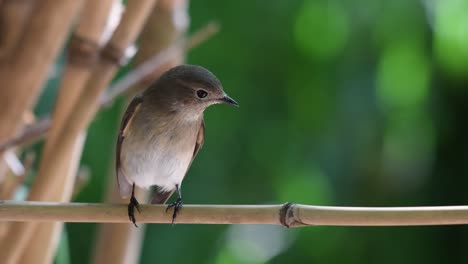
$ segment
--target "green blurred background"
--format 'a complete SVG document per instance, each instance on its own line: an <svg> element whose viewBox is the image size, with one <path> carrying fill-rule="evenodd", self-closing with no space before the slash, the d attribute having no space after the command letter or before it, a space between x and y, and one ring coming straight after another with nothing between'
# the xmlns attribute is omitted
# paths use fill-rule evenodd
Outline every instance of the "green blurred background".
<svg viewBox="0 0 468 264"><path fill-rule="evenodd" d="M206 110L206 141L183 184L184 202L190 204L266 204L290 202L321 205L360 206L400 206L455 205L468 203L468 124L468 1L464 0L346 0L272 0L232 1L200 0L190 2L191 31L214 19L220 22L222 29L218 35L189 54L187 62L205 66L219 77L228 93L241 104L239 110L221 105ZM148 225L140 263L441 263L468 263L468 229L462 226L442 227L310 227L291 230L273 226L167 225ZM99 202L104 200L106 183L113 175L112 164L117 129L125 102L121 100L112 107L100 112L90 128L82 163L90 169L91 177L89 183L76 198L76 202ZM94 247L97 226L93 224L67 224L56 263L87 263ZM52 110L57 80L51 79L37 109L40 116Z"/></svg>

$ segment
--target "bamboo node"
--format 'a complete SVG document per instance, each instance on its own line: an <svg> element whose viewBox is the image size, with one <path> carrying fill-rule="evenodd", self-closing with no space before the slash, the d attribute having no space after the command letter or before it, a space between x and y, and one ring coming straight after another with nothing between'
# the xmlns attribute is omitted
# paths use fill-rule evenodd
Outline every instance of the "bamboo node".
<svg viewBox="0 0 468 264"><path fill-rule="evenodd" d="M311 225L301 221L299 214L299 208L297 208L297 204L289 202L288 202L281 207L280 212L280 216L279 220L282 225L288 228L295 227L306 226Z"/></svg>
<svg viewBox="0 0 468 264"><path fill-rule="evenodd" d="M98 56L99 44L96 42L87 38L75 34L72 38L70 42L70 46L68 52L68 57L69 63L79 66L84 67L88 67L93 65L97 62Z"/></svg>
<svg viewBox="0 0 468 264"><path fill-rule="evenodd" d="M100 55L102 59L116 66L121 66L125 65L128 60L128 59L125 55L125 51L114 45L114 44L109 42L102 50Z"/></svg>
<svg viewBox="0 0 468 264"><path fill-rule="evenodd" d="M281 207L281 208L279 212L279 220L282 225L288 228L290 228L294 221L293 210L292 210L295 204L290 202L286 203Z"/></svg>

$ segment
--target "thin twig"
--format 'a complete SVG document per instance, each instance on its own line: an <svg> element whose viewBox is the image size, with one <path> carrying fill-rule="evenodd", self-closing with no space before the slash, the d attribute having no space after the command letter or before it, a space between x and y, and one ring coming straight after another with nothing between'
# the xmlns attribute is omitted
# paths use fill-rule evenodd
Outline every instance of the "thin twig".
<svg viewBox="0 0 468 264"><path fill-rule="evenodd" d="M403 207L340 207L303 205L291 203L276 205L185 205L177 217L176 222L182 224L262 224L283 225L289 227L296 227L313 225L334 226L404 226L427 225L445 225L468 224L468 206ZM112 204L60 203L40 202L24 202L0 201L0 221L63 222L72 222L129 223L126 205ZM171 223L172 217L172 211L166 212L166 207L162 205L141 205L141 213L136 216L139 223Z"/></svg>
<svg viewBox="0 0 468 264"><path fill-rule="evenodd" d="M218 30L218 24L211 22L188 38L181 40L178 44L186 43L181 50L176 48L177 46L169 48L161 52L150 58L144 63L115 83L104 96L101 97L100 106L101 108L109 105L118 97L127 93L131 89L134 84L139 82L145 78L147 74L162 66L174 56L181 52L186 52L199 45L214 35ZM33 143L41 139L48 131L51 124L49 115L34 124L26 126L24 130L19 134L8 140L0 143L0 152L4 151L12 147L28 143Z"/></svg>
<svg viewBox="0 0 468 264"><path fill-rule="evenodd" d="M187 39L184 38L175 43L174 45L151 57L128 74L123 77L110 87L109 91L101 97L101 106L107 106L111 103L118 97L124 94L135 85L141 81L155 70L162 66L175 56L181 53L184 53L189 51L203 42L218 32L219 28L218 23L211 22Z"/></svg>
<svg viewBox="0 0 468 264"><path fill-rule="evenodd" d="M51 121L49 116L48 116L30 125L28 125L20 132L12 138L10 140L0 143L0 152L6 151L10 148L20 145L35 142L42 138L48 131L51 125Z"/></svg>

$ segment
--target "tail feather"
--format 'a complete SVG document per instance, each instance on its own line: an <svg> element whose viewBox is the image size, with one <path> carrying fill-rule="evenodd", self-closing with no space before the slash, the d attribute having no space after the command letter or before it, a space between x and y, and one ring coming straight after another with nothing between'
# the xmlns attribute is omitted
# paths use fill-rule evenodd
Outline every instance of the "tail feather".
<svg viewBox="0 0 468 264"><path fill-rule="evenodd" d="M163 191L158 189L155 193L151 202L151 204L165 204L170 197L171 197L174 192L174 190L168 191Z"/></svg>

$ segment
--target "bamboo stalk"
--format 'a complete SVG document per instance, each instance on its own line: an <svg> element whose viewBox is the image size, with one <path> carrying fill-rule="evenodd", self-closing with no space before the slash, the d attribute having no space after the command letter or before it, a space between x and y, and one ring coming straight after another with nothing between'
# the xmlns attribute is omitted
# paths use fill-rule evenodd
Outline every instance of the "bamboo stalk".
<svg viewBox="0 0 468 264"><path fill-rule="evenodd" d="M58 245L60 234L63 228L63 222L55 222L53 223L40 223L28 224L32 227L23 227L27 230L31 228L30 234L25 233L25 236L31 236L22 247L24 247L19 263L43 264L52 263L55 251ZM73 192L74 180L74 176L77 171L85 139L85 133L81 133L75 140L74 145L71 146L67 156L69 160L59 167L63 168L64 178L59 180L62 186L55 185L55 189L49 188L45 191L50 193L49 198L50 200L69 201ZM15 226L11 228L14 230Z"/></svg>
<svg viewBox="0 0 468 264"><path fill-rule="evenodd" d="M50 166L54 166L54 144L61 144L57 140L74 106L79 99L88 80L92 73L98 57L99 48L113 2L112 0L104 1L87 1L79 23L69 48L68 64L65 69L53 115L52 124L41 162L43 170L39 170L38 178ZM37 199L60 201L70 201L77 172L85 137L85 130L76 136L75 140L61 157L63 161L58 172L64 175L52 181L49 186L44 186L45 190L38 190L45 195ZM41 223L35 229L35 233L28 242L27 247L21 259L21 263L50 263L56 248L63 225L62 223Z"/></svg>
<svg viewBox="0 0 468 264"><path fill-rule="evenodd" d="M135 57L136 64L140 65L149 58L169 48L175 44L177 40L181 39L185 34L188 28L189 24L188 5L187 0L159 0L154 11L148 20L147 26L143 30L140 38L139 51ZM184 61L185 53L181 52L182 47L176 46L178 50L171 59L166 61L161 67L155 68L149 73L138 83L134 85L132 89L134 93L138 93L147 87L162 74L166 70L180 64Z"/></svg>
<svg viewBox="0 0 468 264"><path fill-rule="evenodd" d="M67 142L83 129L87 127L92 118L99 108L99 99L102 91L106 88L119 66L114 62L118 62L123 54L123 50L134 41L155 1L138 1L134 0L129 2L121 23L116 30L112 38L103 51L103 57L93 71L93 74L88 81L86 86L86 90L81 94L80 99L74 107L74 108L57 140L60 144L55 144L54 156L58 156L65 148L63 142Z"/></svg>
<svg viewBox="0 0 468 264"><path fill-rule="evenodd" d="M137 263L140 255L143 238L145 231L145 226L140 225L139 228L134 228L133 224L131 225L120 223L108 223L100 225L98 232L96 244L94 248L93 258L91 263L99 264L102 263L111 263L115 264L122 263ZM114 203L126 203L129 201L120 199L119 195L115 186L116 183L114 177L113 178L108 195L111 196L107 199ZM139 201L147 201L149 197L149 192L141 189L137 189L135 195Z"/></svg>
<svg viewBox="0 0 468 264"><path fill-rule="evenodd" d="M14 195L18 188L24 181L26 177L30 172L36 158L35 152L27 152L23 162L24 170L21 175L16 175L10 171L7 175L5 180L0 187L0 200L7 200L14 199Z"/></svg>
<svg viewBox="0 0 468 264"><path fill-rule="evenodd" d="M140 65L151 57L171 47L179 39L184 35L188 27L188 23L182 23L173 18L188 21L187 0L160 0L156 5L147 22L141 34L138 52L135 57L135 64ZM139 258L144 232L144 227L136 229L127 224L102 224L99 228L96 246L94 252L93 263L113 263L118 264L133 263L137 263ZM159 77L161 73L170 68L183 62L183 56L180 51L173 57L160 66L162 67L152 68L153 72L145 75L144 80L137 83L130 89L131 93L137 93L142 90L152 82ZM122 202L116 191L116 184L114 174L114 170L112 170L112 180L108 181L109 202ZM150 192L146 190L137 190L137 196L140 201L147 201L149 196ZM130 99L135 94L129 94ZM179 49L184 48L179 45Z"/></svg>
<svg viewBox="0 0 468 264"><path fill-rule="evenodd" d="M88 167L84 166L79 168L77 173L75 183L73 187L72 197L71 201L72 200L88 185L90 178L90 171Z"/></svg>
<svg viewBox="0 0 468 264"><path fill-rule="evenodd" d="M104 1L87 1L83 11L76 31L69 47L68 62L64 72L53 114L53 121L50 128L49 137L46 143L46 149L43 155L47 157L47 153L54 144L53 140L56 139L75 104L83 90L88 79L92 72L97 61L100 43L113 2L113 0L106 0Z"/></svg>
<svg viewBox="0 0 468 264"><path fill-rule="evenodd" d="M0 43L0 63L6 63L14 57L13 55L17 46L29 21L31 13L37 1L35 0L20 1L14 0L1 1L0 12L0 30L1 34Z"/></svg>
<svg viewBox="0 0 468 264"><path fill-rule="evenodd" d="M9 111L0 111L0 123L3 124L0 128L0 140L3 141L16 133L21 123L21 117L26 109L28 109L36 99L45 80L50 66L55 59L65 39L67 33L74 18L78 11L81 1L74 1L70 0L64 1L45 0L39 2L31 18L30 26L26 28L23 39L18 43L17 52L9 65L1 65L0 72L3 89L1 89L0 106Z"/></svg>
<svg viewBox="0 0 468 264"><path fill-rule="evenodd" d="M282 225L287 227L318 226L411 226L434 225L453 225L468 224L468 206L438 206L416 207L344 207L303 205L292 203L273 205L185 205L177 216L176 223L181 224L263 224ZM0 221L41 221L48 222L55 221L93 223L97 222L108 223L126 223L130 225L127 214L127 206L120 204L51 203L43 202L17 202L3 201L0 205ZM141 211L137 219L139 223L172 223L172 210L166 212L166 205L141 205Z"/></svg>
<svg viewBox="0 0 468 264"><path fill-rule="evenodd" d="M105 89L119 66L112 62L119 61L124 49L119 47L126 47L133 42L141 28L143 23L155 1L138 1L134 0L128 2L127 9L123 16L122 21L116 30L106 49L103 50L105 55L93 70L93 73L87 82L85 90L80 94L80 98L73 108L53 145L54 152L52 152L54 163L61 163L62 157L79 133L86 128L97 110L100 94ZM45 177L38 177L30 193L30 199L35 200L47 197L47 193L43 191L61 177L57 164L52 164L55 166L47 166L45 170L53 173L44 173ZM38 173L41 175L41 168Z"/></svg>
<svg viewBox="0 0 468 264"><path fill-rule="evenodd" d="M0 77L4 89L0 89L0 106L4 110L0 112L0 141L4 141L14 135L22 125L21 118L24 112L32 107L35 102L44 83L47 77L48 71L56 57L77 12L77 8L81 1L62 1L58 4L52 0L47 0L38 2L34 11L29 19L28 27L23 30L18 28L13 31L21 32L22 37L20 41L15 42L15 52L10 54L11 60L5 59L0 65ZM0 171L5 171L3 161L0 159Z"/></svg>
<svg viewBox="0 0 468 264"><path fill-rule="evenodd" d="M0 69L0 77L5 88L1 90L0 105L9 111L0 111L0 141L8 138L15 134L21 124L21 117L27 108L29 109L37 97L42 86L46 79L49 68L55 59L64 41L72 23L80 8L82 1L70 0L61 1L47 0L43 0L38 3L31 17L29 25L24 32L24 36L18 44L17 52L14 56L16 58L7 65L3 65ZM17 245L23 245L27 237L23 236L16 236L16 233L12 232L13 228L9 228L4 240L2 242L2 251L0 251L0 259L6 263L11 263L19 259L22 250L15 250ZM19 243L15 243L11 240L13 240Z"/></svg>
<svg viewBox="0 0 468 264"><path fill-rule="evenodd" d="M93 74L87 82L85 90L80 94L80 98L74 106L72 111L65 122L54 144L54 150L51 154L55 162L54 166L48 166L43 170L53 172L46 177L38 177L31 191L30 196L30 200L43 199L47 199L49 193L43 192L52 186L55 181L62 176L58 175L59 167L56 163L61 163L62 157L77 136L87 127L98 107L99 95L105 88L113 76L118 67L107 60L102 60L93 70ZM142 23L147 15L148 11L154 1L138 1L134 0L128 2L127 10L124 15L122 22L117 29L113 37L108 46L128 46L134 39L141 26ZM132 35L133 39L128 38L128 36L122 37L124 34ZM127 43L119 43L120 39ZM41 175L41 168L38 173Z"/></svg>
<svg viewBox="0 0 468 264"><path fill-rule="evenodd" d="M170 60L180 52L187 52L204 42L218 32L219 28L216 23L210 23L188 38L177 42L177 44L153 56L130 73L119 80L101 97L100 108L102 108L110 104L118 97L130 93L132 87L158 68L163 66L168 60ZM36 142L44 136L48 131L51 125L50 117L45 117L34 124L26 127L24 130L8 140L5 140L0 143L0 152L12 147ZM183 43L184 43L182 50L175 48Z"/></svg>
<svg viewBox="0 0 468 264"><path fill-rule="evenodd" d="M49 190L55 190L56 182L61 182L62 172L67 172L73 167L77 168L77 164L71 164L69 155L67 155L77 142L83 130L87 127L98 108L99 97L101 93L106 87L117 70L124 50L128 46L134 41L155 2L154 0L141 1L133 0L128 2L127 8L119 25L113 35L111 39L102 52L102 58L96 66L86 85L86 89L81 93L79 99L62 127L61 133L57 135L57 139L52 139L54 151L45 157L46 161L54 161L49 163L41 162L36 180L30 191L28 200L38 200L59 199L62 197L54 197L49 194ZM5 259L7 263L15 263L20 255L17 251L22 252L28 237L32 234L36 225L21 223L15 223L10 229L7 237L15 240L14 246L10 246L12 251L0 252L0 259ZM51 252L45 251L37 252L36 258L35 263L48 263L47 258L51 256ZM66 189L71 193L71 187ZM53 231L52 226L49 230Z"/></svg>

